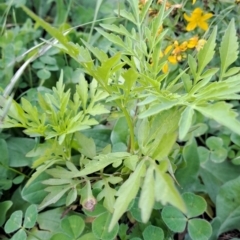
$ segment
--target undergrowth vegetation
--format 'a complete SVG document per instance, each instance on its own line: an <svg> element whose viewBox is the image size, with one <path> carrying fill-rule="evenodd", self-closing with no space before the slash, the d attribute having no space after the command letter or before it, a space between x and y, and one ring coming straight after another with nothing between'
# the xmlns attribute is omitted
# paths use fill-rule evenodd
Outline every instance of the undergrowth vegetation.
<svg viewBox="0 0 240 240"><path fill-rule="evenodd" d="M0 235L2 239L25 240L47 239L52 240L165 240L197 240L240 239L240 124L239 115L240 69L239 64L240 6L238 1L145 0L47 1L0 1L2 17L1 21L0 114Z"/></svg>

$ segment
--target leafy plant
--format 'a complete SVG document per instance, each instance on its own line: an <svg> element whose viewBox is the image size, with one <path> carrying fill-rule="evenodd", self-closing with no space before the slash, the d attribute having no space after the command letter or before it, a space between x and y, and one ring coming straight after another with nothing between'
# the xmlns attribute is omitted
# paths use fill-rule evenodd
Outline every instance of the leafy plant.
<svg viewBox="0 0 240 240"><path fill-rule="evenodd" d="M36 101L31 101L26 97L21 97L20 102L2 97L0 116L10 107L1 126L6 129L23 128L23 133L35 139L36 143L26 155L32 159L31 167L35 169L22 191L21 195L24 200L33 204L38 204L39 216L38 222L42 229L51 231L47 239L98 239L111 240L118 236L122 239L172 239L174 234L186 231L191 239L206 239L217 237L222 233L237 227L225 211L221 211L219 204L228 202L226 187L233 188L233 198L237 196L234 190L239 170L226 159L231 158L233 163L238 164L238 154L234 154L239 144L240 124L232 100L239 100L239 68L232 65L238 58L237 33L234 20L230 21L219 47L216 40L218 32L215 26L206 42L196 54L189 54L185 62L188 66L181 64L167 72L166 65L176 49L164 51L167 47L168 31L164 25L174 9L166 9L167 2L163 1L155 16L151 19L151 6L160 5L149 0L139 9L139 0L128 0L127 5L131 11L120 8L115 12L128 24L122 25L103 23L96 27L96 33L109 41L109 51L105 52L101 48L94 47L87 39L82 39L82 45L70 41L68 36L39 17L26 6L21 6L23 10L50 34L54 39L51 44L64 54L68 54L82 68L78 75L78 83L70 86L64 83L64 73L61 72L60 79L52 90L44 88L38 90ZM14 236L19 234L26 239L26 223L22 224L22 212L16 210L5 225L5 232L10 233L20 229ZM50 76L48 70L57 70L55 58L46 54L32 65L37 69L41 69L38 75L43 80ZM207 134L210 120L229 129L232 140L225 135L209 136L202 140L200 135ZM47 207L53 207L61 227L44 226L41 216L48 214ZM78 202L84 215L70 214L61 220L59 216L62 209L55 210L57 206L64 206L70 210L78 208ZM204 212L214 219L212 225L200 217ZM128 235L125 222L133 223L133 231ZM211 211L212 204L216 204L216 217ZM220 65L212 61L219 53ZM7 158L6 144L2 141L2 147ZM24 162L12 167L31 166ZM226 168L231 170L232 176L224 173ZM234 143L233 150L230 154L230 140ZM16 223L11 229L11 221ZM233 216L238 215L234 208ZM205 143L199 146L201 140ZM198 196L200 192L203 197Z"/></svg>

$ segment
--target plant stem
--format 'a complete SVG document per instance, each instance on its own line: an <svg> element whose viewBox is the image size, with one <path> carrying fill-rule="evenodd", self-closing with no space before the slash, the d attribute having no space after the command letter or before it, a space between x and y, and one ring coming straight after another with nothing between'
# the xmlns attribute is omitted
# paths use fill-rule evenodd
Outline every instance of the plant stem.
<svg viewBox="0 0 240 240"><path fill-rule="evenodd" d="M134 130L133 123L129 114L125 107L121 107L121 109L123 112L127 121L128 126L130 131L130 146L128 147L128 151L131 153L133 153L135 149L134 133Z"/></svg>

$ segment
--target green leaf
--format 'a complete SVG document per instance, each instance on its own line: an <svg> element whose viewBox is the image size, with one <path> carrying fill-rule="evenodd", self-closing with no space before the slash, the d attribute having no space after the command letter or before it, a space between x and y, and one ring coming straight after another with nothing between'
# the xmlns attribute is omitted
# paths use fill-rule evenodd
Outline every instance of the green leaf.
<svg viewBox="0 0 240 240"><path fill-rule="evenodd" d="M31 166L33 162L33 158L27 157L26 158L26 153L33 149L35 145L35 141L33 139L25 138L11 138L7 141L8 145L8 150L10 159L9 166L14 167L20 167L27 166Z"/></svg>
<svg viewBox="0 0 240 240"><path fill-rule="evenodd" d="M210 223L205 220L201 219L190 219L188 225L188 231L190 236L192 240L209 240L210 237L212 233L212 228L210 224Z"/></svg>
<svg viewBox="0 0 240 240"><path fill-rule="evenodd" d="M77 47L72 44L69 43L67 39L60 31L53 27L49 24L43 20L39 17L33 12L25 6L21 6L24 11L32 18L41 26L51 35L56 39L64 46L67 51L72 57L76 57L78 53L79 52Z"/></svg>
<svg viewBox="0 0 240 240"><path fill-rule="evenodd" d="M232 19L226 30L221 42L220 49L221 69L221 76L225 76L224 75L228 67L237 60L238 56L238 39L236 35L236 30L235 26L234 19Z"/></svg>
<svg viewBox="0 0 240 240"><path fill-rule="evenodd" d="M1 211L0 218L0 227L3 225L6 220L6 216L7 212L11 207L13 203L12 201L3 201L5 202L0 202L0 213Z"/></svg>
<svg viewBox="0 0 240 240"><path fill-rule="evenodd" d="M184 193L182 196L186 205L187 211L187 217L190 218L196 217L202 214L206 211L207 207L207 203L206 202L203 198L199 196L189 192L190 193Z"/></svg>
<svg viewBox="0 0 240 240"><path fill-rule="evenodd" d="M85 223L83 219L80 216L74 215L63 219L61 223L61 227L66 234L72 238L70 239L75 239L80 236L83 231L85 227Z"/></svg>
<svg viewBox="0 0 240 240"><path fill-rule="evenodd" d="M72 240L72 238L62 233L58 233L56 234L55 234L52 236L50 240Z"/></svg>
<svg viewBox="0 0 240 240"><path fill-rule="evenodd" d="M0 163L0 176L4 178L7 178L8 176L8 170L3 166L8 166L9 164L9 154L7 142L3 139L0 139L0 150L1 154Z"/></svg>
<svg viewBox="0 0 240 240"><path fill-rule="evenodd" d="M26 240L27 239L27 235L25 231L23 230L25 229L21 229L13 235L11 239L12 240Z"/></svg>
<svg viewBox="0 0 240 240"><path fill-rule="evenodd" d="M144 240L164 240L164 233L162 229L158 227L151 225L145 228L143 232L143 236Z"/></svg>
<svg viewBox="0 0 240 240"><path fill-rule="evenodd" d="M85 209L83 209L83 212L88 216L92 217L96 217L106 212L107 211L106 208L102 207L104 206L99 203L98 203L94 206L94 210L93 211L89 211Z"/></svg>
<svg viewBox="0 0 240 240"><path fill-rule="evenodd" d="M85 156L91 159L95 157L96 155L96 146L94 140L91 138L86 137L85 135L79 132L76 132L74 136L76 140L76 144L79 152L83 154Z"/></svg>
<svg viewBox="0 0 240 240"><path fill-rule="evenodd" d="M197 56L198 62L198 75L200 76L203 70L212 59L214 55L214 50L216 43L215 43L217 31L217 27L215 27L207 42L204 44L203 48L199 51Z"/></svg>
<svg viewBox="0 0 240 240"><path fill-rule="evenodd" d="M168 203L169 203L176 207L183 212L186 212L186 208L183 200L176 188L174 184L174 182L172 178L166 173L161 172L159 169L155 168L155 182L157 182L157 184L155 184L155 195L156 201L162 201L160 202L164 205Z"/></svg>
<svg viewBox="0 0 240 240"><path fill-rule="evenodd" d="M48 187L44 190L49 191L51 192L46 196L38 207L39 211L40 210L52 204L57 202L71 187L70 185L64 185L60 186L54 186Z"/></svg>
<svg viewBox="0 0 240 240"><path fill-rule="evenodd" d="M190 68L191 72L191 73L194 77L195 78L197 71L197 64L196 60L193 56L189 54L188 57L188 64Z"/></svg>
<svg viewBox="0 0 240 240"><path fill-rule="evenodd" d="M138 222L143 222L142 220L141 213L141 209L139 207L139 197L136 197L131 203L129 206L130 210L130 212L133 218ZM133 205L132 203L133 201Z"/></svg>
<svg viewBox="0 0 240 240"><path fill-rule="evenodd" d="M77 239L80 240L98 240L98 238L96 238L92 232L90 233L85 234L79 238Z"/></svg>
<svg viewBox="0 0 240 240"><path fill-rule="evenodd" d="M41 213L39 213L37 221L39 225L40 229L44 229L46 231L54 232L54 233L58 232L62 232L61 225L63 214L66 209L65 207L60 207L62 208L55 208L51 210L45 211Z"/></svg>
<svg viewBox="0 0 240 240"><path fill-rule="evenodd" d="M121 38L117 35L111 33L111 34L108 33L99 28L96 28L97 31L103 36L111 42L117 45L118 46L123 47L121 48L126 48L125 44Z"/></svg>
<svg viewBox="0 0 240 240"><path fill-rule="evenodd" d="M111 214L107 212L102 214L95 219L92 224L92 230L96 238L97 237L98 239L107 240L113 240L117 235L119 229L119 225L117 223L109 232L108 228L111 220Z"/></svg>
<svg viewBox="0 0 240 240"><path fill-rule="evenodd" d="M161 103L157 104L156 104L152 106L151 106L145 111L139 115L139 117L140 119L145 118L150 116L155 115L161 112L161 111L169 109L173 107L179 103L179 100L167 100Z"/></svg>
<svg viewBox="0 0 240 240"><path fill-rule="evenodd" d="M129 131L126 119L127 118L123 117L117 120L112 131L111 136L111 141L113 145L122 142L120 143L124 143L126 145L126 149L127 151L127 147Z"/></svg>
<svg viewBox="0 0 240 240"><path fill-rule="evenodd" d="M187 219L183 214L183 213L179 211L179 210L174 207L170 206L165 206L162 211L161 215L163 220L168 227L171 231L180 233L184 231L185 227L186 227Z"/></svg>
<svg viewBox="0 0 240 240"><path fill-rule="evenodd" d="M225 183L238 177L239 175L240 170L240 166L236 166L232 164L228 161L225 161L221 163L215 163L209 159L209 160L202 163L201 164L200 172L199 173L202 180L213 203L216 203L216 198L221 186Z"/></svg>
<svg viewBox="0 0 240 240"><path fill-rule="evenodd" d="M221 138L212 136L213 137L209 137L206 141L206 144L210 149L211 150L210 155L210 159L215 162L218 163L222 162L226 159L228 154L228 150L223 147L223 142Z"/></svg>
<svg viewBox="0 0 240 240"><path fill-rule="evenodd" d="M21 194L23 199L33 204L40 204L42 200L46 197L47 193L44 189L45 186L42 183L44 180L49 179L49 175L45 173L42 173L33 181L27 186L25 185L23 189Z"/></svg>
<svg viewBox="0 0 240 240"><path fill-rule="evenodd" d="M142 220L145 224L149 219L155 202L154 187L155 184L154 179L154 166L152 165L150 165L147 170L146 173L143 184L140 197L139 203L139 207L141 210L141 214Z"/></svg>
<svg viewBox="0 0 240 240"><path fill-rule="evenodd" d="M220 219L221 223L221 225L219 229L218 234L219 235L224 232L238 228L238 224L240 220L240 194L239 190L240 186L240 177L237 178L226 183L221 187L217 196L216 205L216 214L219 219Z"/></svg>
<svg viewBox="0 0 240 240"><path fill-rule="evenodd" d="M25 213L23 225L26 228L33 228L35 226L38 214L37 207L36 205L30 205L27 209Z"/></svg>
<svg viewBox="0 0 240 240"><path fill-rule="evenodd" d="M213 119L219 123L227 127L234 132L238 134L240 134L240 123L236 118L237 114L236 112L232 110L232 105L229 104L225 102L216 102L218 103L209 104L202 106L195 106L193 107L207 117Z"/></svg>
<svg viewBox="0 0 240 240"><path fill-rule="evenodd" d="M46 69L42 69L38 71L37 70L37 75L41 80L45 80L50 78L51 74L50 71L49 71Z"/></svg>
<svg viewBox="0 0 240 240"><path fill-rule="evenodd" d="M10 233L15 231L21 227L22 223L23 212L20 210L13 212L10 217L6 223L4 227L4 229L6 233Z"/></svg>
<svg viewBox="0 0 240 240"><path fill-rule="evenodd" d="M78 177L85 176L98 171L113 163L123 159L129 156L130 156L130 154L126 152L115 152L117 153L113 153L105 154L106 155L100 154L99 156L95 157L95 159L99 159L99 161L97 160L93 160L88 163L83 170L79 171L78 173L74 174L74 177Z"/></svg>
<svg viewBox="0 0 240 240"><path fill-rule="evenodd" d="M191 106L187 106L182 113L181 116L179 123L179 139L182 140L184 139L188 132L190 128L192 123L192 119L194 114L194 110L193 109Z"/></svg>
<svg viewBox="0 0 240 240"><path fill-rule="evenodd" d="M68 206L72 204L77 198L77 189L76 188L72 188L69 192L66 199L66 206Z"/></svg>
<svg viewBox="0 0 240 240"><path fill-rule="evenodd" d="M136 196L140 187L141 178L144 174L146 170L144 161L141 161L138 165L136 169L129 177L121 186L116 195L118 196L118 197L114 205L114 211L111 222L110 223L109 230L113 229L113 228L117 222L123 214L127 209L130 203Z"/></svg>

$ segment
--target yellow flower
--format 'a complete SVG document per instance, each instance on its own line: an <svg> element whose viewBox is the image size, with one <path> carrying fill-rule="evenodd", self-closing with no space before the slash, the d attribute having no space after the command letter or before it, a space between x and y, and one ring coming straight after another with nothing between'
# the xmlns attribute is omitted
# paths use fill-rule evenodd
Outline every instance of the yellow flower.
<svg viewBox="0 0 240 240"><path fill-rule="evenodd" d="M189 48L193 48L197 46L198 42L198 36L193 36L195 37L190 38L188 41L187 47Z"/></svg>
<svg viewBox="0 0 240 240"><path fill-rule="evenodd" d="M195 29L197 26L204 30L205 32L208 28L208 25L206 21L212 17L214 15L210 13L208 13L204 14L203 10L200 8L196 8L192 13L190 17L186 14L184 14L184 18L189 22L186 28L187 31L191 31Z"/></svg>
<svg viewBox="0 0 240 240"><path fill-rule="evenodd" d="M196 1L197 0L192 0L192 5L194 5Z"/></svg>
<svg viewBox="0 0 240 240"><path fill-rule="evenodd" d="M202 39L201 38L198 42L198 43L196 47L197 51L198 51L203 48L203 47L206 42L206 40Z"/></svg>

